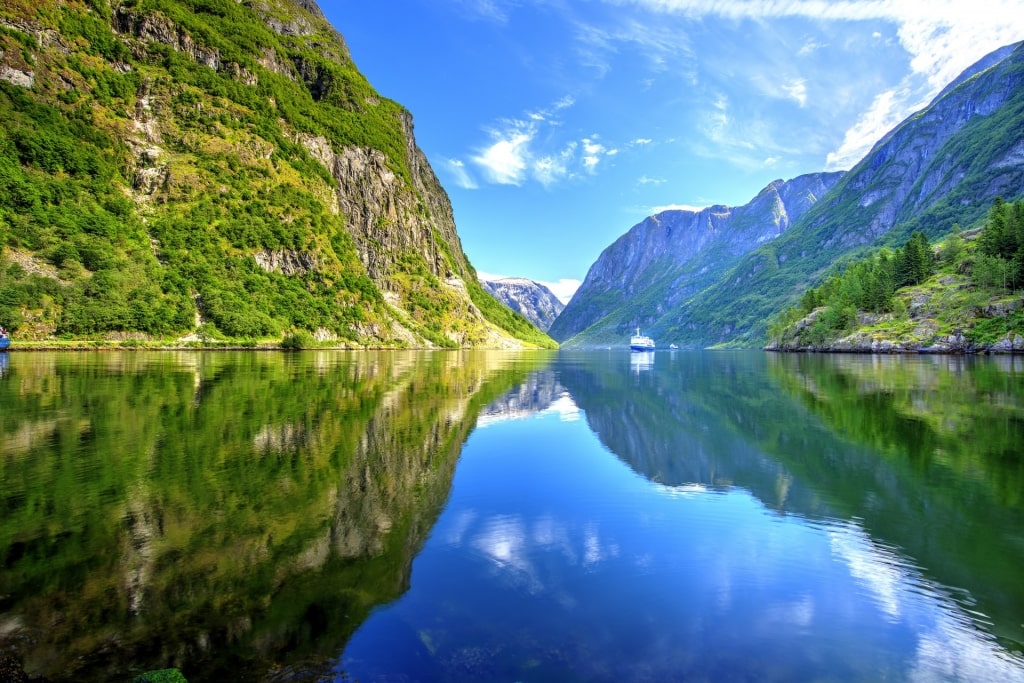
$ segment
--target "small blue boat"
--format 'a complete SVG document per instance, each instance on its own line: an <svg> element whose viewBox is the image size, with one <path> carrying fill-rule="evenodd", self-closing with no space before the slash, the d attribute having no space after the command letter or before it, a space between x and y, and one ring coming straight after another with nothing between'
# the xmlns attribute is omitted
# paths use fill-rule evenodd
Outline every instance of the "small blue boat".
<svg viewBox="0 0 1024 683"><path fill-rule="evenodd" d="M6 335L2 335L4 336L0 336L0 351L6 350L10 345L10 337Z"/></svg>

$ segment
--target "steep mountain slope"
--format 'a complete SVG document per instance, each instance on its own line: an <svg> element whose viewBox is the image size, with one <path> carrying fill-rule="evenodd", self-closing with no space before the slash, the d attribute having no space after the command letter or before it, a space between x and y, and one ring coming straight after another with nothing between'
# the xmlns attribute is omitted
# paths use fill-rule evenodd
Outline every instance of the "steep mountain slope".
<svg viewBox="0 0 1024 683"><path fill-rule="evenodd" d="M871 245L902 243L916 229L933 239L948 233L957 223L966 227L982 219L995 196L1014 200L1024 192L1024 43L999 50L969 69L923 110L908 118L887 135L801 221L780 238L753 251L718 282L664 316L659 323L666 334L676 336L690 344L704 346L722 342L756 347L764 343L768 318L793 303L806 286L816 284L837 265L856 257Z"/></svg>
<svg viewBox="0 0 1024 683"><path fill-rule="evenodd" d="M492 279L480 278L482 286L508 308L522 315L542 331L546 331L566 306L546 286L526 278L502 278Z"/></svg>
<svg viewBox="0 0 1024 683"><path fill-rule="evenodd" d="M591 268L579 290L549 330L551 336L572 346L622 344L628 339L629 331L638 325L658 336L664 314L713 283L727 270L758 245L776 239L811 208L842 177L842 173L815 173L787 181L777 180L769 185L747 204L739 207L712 206L698 212L677 210L666 211L650 217L634 227L605 250Z"/></svg>
<svg viewBox="0 0 1024 683"><path fill-rule="evenodd" d="M0 8L0 207L0 320L24 338L124 336L175 338L196 331L207 337L261 338L303 329L320 339L372 345L521 345L497 323L540 345L551 342L521 318L512 316L481 288L460 244L448 198L415 141L410 113L376 92L354 66L344 41L311 0L266 0L256 3L227 0L40 0L15 0Z"/></svg>
<svg viewBox="0 0 1024 683"><path fill-rule="evenodd" d="M742 239L727 252L701 247L701 227L692 215L684 215L684 230L673 230L663 214L634 227L601 255L573 300L552 327L549 334L569 345L621 343L628 330L638 324L657 338L696 348L722 343L745 346L762 346L769 317L790 305L806 287L817 282L839 264L855 257L871 245L900 243L918 229L933 239L950 231L957 222L965 226L978 222L997 195L1011 200L1024 194L1024 46L1016 43L986 56L951 83L926 108L910 117L883 138L861 162L839 180L799 217L791 217L789 230L754 232L760 240ZM715 234L715 206L704 216L704 234Z"/></svg>

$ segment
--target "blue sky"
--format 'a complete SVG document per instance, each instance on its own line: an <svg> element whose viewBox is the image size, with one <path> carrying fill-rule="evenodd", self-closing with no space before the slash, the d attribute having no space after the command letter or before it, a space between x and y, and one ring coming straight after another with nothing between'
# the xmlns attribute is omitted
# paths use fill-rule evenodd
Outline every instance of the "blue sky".
<svg viewBox="0 0 1024 683"><path fill-rule="evenodd" d="M663 209L745 204L771 181L823 170L850 169L886 131L926 103L965 68L998 47L1024 39L1023 0L857 0L321 0L320 7L346 40L354 61L380 93L402 104L413 114L417 141L449 194L464 249L478 272L495 275L525 277L546 283L561 296L568 296L606 246L646 217Z"/></svg>

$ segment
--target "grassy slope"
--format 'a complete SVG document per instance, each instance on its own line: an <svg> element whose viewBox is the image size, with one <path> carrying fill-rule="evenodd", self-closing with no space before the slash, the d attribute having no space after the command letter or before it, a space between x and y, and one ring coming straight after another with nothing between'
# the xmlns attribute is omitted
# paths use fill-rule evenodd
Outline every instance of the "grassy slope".
<svg viewBox="0 0 1024 683"><path fill-rule="evenodd" d="M896 296L898 313L879 316L875 320L835 334L824 342L823 347L844 340L868 345L873 341L886 341L897 347L909 349L921 346L929 346L935 338L954 336L961 333L975 345L988 347L1009 333L1024 335L1024 314L1020 310L1003 315L991 312L1010 311L1020 300L1020 294L982 288L972 283L969 273L977 251L977 229L963 233L963 256L955 262L938 261L935 273L921 284L897 289ZM796 323L783 332L781 340L799 343ZM945 247L941 242L936 248L941 255Z"/></svg>

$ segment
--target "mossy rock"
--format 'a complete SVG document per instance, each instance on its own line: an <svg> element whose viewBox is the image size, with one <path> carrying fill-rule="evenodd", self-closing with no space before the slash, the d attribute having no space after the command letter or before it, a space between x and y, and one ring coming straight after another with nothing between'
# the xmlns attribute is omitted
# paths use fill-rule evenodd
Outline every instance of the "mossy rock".
<svg viewBox="0 0 1024 683"><path fill-rule="evenodd" d="M134 678L131 683L187 683L187 680L181 672L181 671L175 668L156 670L146 672Z"/></svg>

